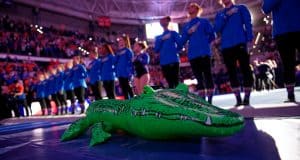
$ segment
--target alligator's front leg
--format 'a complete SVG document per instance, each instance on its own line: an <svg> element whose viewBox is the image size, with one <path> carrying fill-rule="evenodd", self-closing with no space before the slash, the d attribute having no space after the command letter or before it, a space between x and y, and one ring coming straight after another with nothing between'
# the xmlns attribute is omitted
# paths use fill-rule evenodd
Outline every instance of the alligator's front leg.
<svg viewBox="0 0 300 160"><path fill-rule="evenodd" d="M109 133L108 132L112 130L112 129L111 125L103 122L99 122L99 123L94 124L92 130L92 137L90 142L90 146L93 146L97 144L105 142L105 141L111 137L111 134Z"/></svg>
<svg viewBox="0 0 300 160"><path fill-rule="evenodd" d="M71 124L69 127L64 133L61 138L61 141L66 141L71 140L83 134L90 126L91 125L88 119L86 118L81 118Z"/></svg>

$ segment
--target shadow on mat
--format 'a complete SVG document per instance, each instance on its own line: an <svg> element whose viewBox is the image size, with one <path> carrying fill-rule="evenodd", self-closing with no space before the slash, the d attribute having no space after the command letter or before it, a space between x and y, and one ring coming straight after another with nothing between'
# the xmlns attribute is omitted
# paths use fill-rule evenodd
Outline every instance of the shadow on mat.
<svg viewBox="0 0 300 160"><path fill-rule="evenodd" d="M257 129L257 128L252 118L245 120L245 128L241 131L233 136L220 138L214 138L204 137L196 139L181 141L149 141L134 137L115 135L111 140L104 144L93 147L90 154L95 156L100 155L106 155L112 158L116 158L120 157L130 159L141 159L145 160L150 159L191 159L200 160L204 159L217 160L242 160L240 159L251 160L255 159L258 160L269 159L276 160L280 160L280 158L274 139L267 133Z"/></svg>

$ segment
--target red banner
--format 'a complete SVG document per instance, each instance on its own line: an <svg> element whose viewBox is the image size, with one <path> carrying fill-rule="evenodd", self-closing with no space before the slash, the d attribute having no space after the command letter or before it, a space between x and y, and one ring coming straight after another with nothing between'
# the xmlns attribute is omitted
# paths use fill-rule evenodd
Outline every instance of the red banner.
<svg viewBox="0 0 300 160"><path fill-rule="evenodd" d="M102 16L98 18L98 25L101 27L110 27L111 25L111 19L109 17L105 16Z"/></svg>

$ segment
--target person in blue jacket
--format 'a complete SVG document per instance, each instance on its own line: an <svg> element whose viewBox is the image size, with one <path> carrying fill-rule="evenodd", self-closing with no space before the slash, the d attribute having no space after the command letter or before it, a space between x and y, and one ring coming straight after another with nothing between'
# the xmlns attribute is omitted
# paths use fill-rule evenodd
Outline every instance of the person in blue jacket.
<svg viewBox="0 0 300 160"><path fill-rule="evenodd" d="M57 67L57 72L55 76L56 80L56 94L61 105L61 107L58 111L61 115L65 112L66 115L67 113L67 100L66 93L64 87L64 66L63 64L59 64Z"/></svg>
<svg viewBox="0 0 300 160"><path fill-rule="evenodd" d="M300 52L300 22L299 18L300 12L300 0L265 0L262 7L263 11L267 14L272 13L273 21L273 35L277 44L280 55L283 63L284 71L284 82L287 90L288 98L285 102L296 102L295 98L294 89L296 80L295 76L296 56L296 49Z"/></svg>
<svg viewBox="0 0 300 160"><path fill-rule="evenodd" d="M38 73L38 80L34 87L35 89L35 96L37 100L40 104L42 112L42 115L45 115L47 107L46 100L45 91L46 93L46 82L44 76L44 74L42 73Z"/></svg>
<svg viewBox="0 0 300 160"><path fill-rule="evenodd" d="M96 101L97 100L102 99L101 92L102 85L101 80L101 60L99 58L98 53L97 53L94 51L90 51L90 54L89 54L91 61L87 67L88 78L90 86L92 90L94 96Z"/></svg>
<svg viewBox="0 0 300 160"><path fill-rule="evenodd" d="M236 98L237 102L235 106L245 105L249 105L249 102L251 91L253 84L253 80L252 71L250 67L250 63L248 51L248 46L252 45L253 35L251 20L251 16L249 11L246 6L242 5L237 5L233 3L233 0L220 0L225 8L218 12L215 18L215 31L221 35L221 51L223 56L224 62L227 68L230 80L231 85ZM239 63L240 67L243 77L243 83L245 95L243 102L240 94L240 84L238 80L237 71L237 60Z"/></svg>
<svg viewBox="0 0 300 160"><path fill-rule="evenodd" d="M144 86L149 85L150 81L150 77L148 65L150 61L150 57L148 53L146 52L147 46L146 42L144 41L136 41L133 48L135 55L133 64L134 64L135 77L134 78L134 83L136 94L139 95L143 93Z"/></svg>
<svg viewBox="0 0 300 160"><path fill-rule="evenodd" d="M182 48L180 44L180 35L175 31L169 30L169 24L171 20L172 19L168 16L161 19L160 20L160 24L162 27L164 31L161 35L155 37L155 42L154 49L156 53L159 53L160 57L160 63L162 70L164 76L168 84L169 89L170 88L174 88L178 85L179 81L179 62L180 64L179 56L179 52Z"/></svg>
<svg viewBox="0 0 300 160"><path fill-rule="evenodd" d="M110 99L115 99L115 77L116 79L115 72L115 68L116 58L110 45L108 44L103 44L100 48L99 53L100 51L101 59L101 77L103 84L103 86L106 92L107 97Z"/></svg>
<svg viewBox="0 0 300 160"><path fill-rule="evenodd" d="M182 43L185 44L188 40L188 57L191 67L196 78L198 82L197 87L200 97L206 100L206 95L209 103L213 103L212 102L214 87L211 70L211 53L210 46L211 42L215 39L215 33L209 21L206 19L198 17L202 12L202 8L196 3L191 3L188 8L188 10L190 17L190 21L184 26L182 36Z"/></svg>
<svg viewBox="0 0 300 160"><path fill-rule="evenodd" d="M61 108L61 104L58 98L57 89L57 82L60 80L56 78L57 70L55 67L56 66L51 66L49 67L50 71L49 84L47 85L51 85L49 87L49 91L51 95L51 100L53 100L54 101L56 105L57 111L55 114L58 115L59 111Z"/></svg>
<svg viewBox="0 0 300 160"><path fill-rule="evenodd" d="M52 92L51 89L51 82L49 78L49 74L48 72L44 72L44 76L45 80L44 78L45 83L44 81L45 87L45 98L47 109L47 114L50 115L52 114L51 99L52 101L51 92Z"/></svg>
<svg viewBox="0 0 300 160"><path fill-rule="evenodd" d="M64 73L64 78L63 76L64 82L64 91L65 89L67 100L68 98L71 102L71 113L74 114L75 112L75 96L73 82L73 69L72 71L73 65L73 60L71 60L66 63L66 67Z"/></svg>
<svg viewBox="0 0 300 160"><path fill-rule="evenodd" d="M78 100L81 110L81 114L84 113L85 109L84 103L85 101L85 91L87 87L86 81L85 80L87 77L87 73L86 69L84 65L82 65L81 61L81 57L80 55L76 55L73 57L73 61L74 65L72 69L73 71L72 81L74 89L75 94Z"/></svg>
<svg viewBox="0 0 300 160"><path fill-rule="evenodd" d="M118 46L119 50L116 53L116 59L117 57L116 66L116 73L125 99L128 99L133 98L134 94L133 93L132 86L131 88L130 82L132 78L133 74L133 51L132 53L129 37L128 35L122 35L122 36L118 38Z"/></svg>
<svg viewBox="0 0 300 160"><path fill-rule="evenodd" d="M25 113L22 115L27 116L30 116L30 112L32 115L32 112L27 103L26 96L24 90L24 85L22 80L15 80L14 84L15 86L15 91L14 95L16 98L16 104L19 109L23 110L23 108L24 108L26 112L26 115L25 114Z"/></svg>

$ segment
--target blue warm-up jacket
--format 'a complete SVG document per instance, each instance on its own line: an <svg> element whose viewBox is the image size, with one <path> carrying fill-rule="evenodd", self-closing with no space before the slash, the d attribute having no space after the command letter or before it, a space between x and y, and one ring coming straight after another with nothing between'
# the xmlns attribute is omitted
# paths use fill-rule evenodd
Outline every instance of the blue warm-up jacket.
<svg viewBox="0 0 300 160"><path fill-rule="evenodd" d="M299 32L300 30L300 0L264 0L264 2L262 8L265 13L268 14L272 12L273 20L273 35L275 36L280 35L291 32Z"/></svg>
<svg viewBox="0 0 300 160"><path fill-rule="evenodd" d="M253 40L253 33L252 29L251 16L249 11L246 6L242 5L234 5L229 8L222 9L221 11L217 13L215 20L215 30L216 32L221 34L221 47L222 49L229 48L233 47L239 44L250 42ZM235 11L232 15L228 15L227 12L232 9Z"/></svg>
<svg viewBox="0 0 300 160"><path fill-rule="evenodd" d="M194 58L206 56L211 56L210 44L215 38L215 33L210 23L207 19L197 17L195 18L194 18L185 25L183 30L181 42L183 46L188 40L188 56L189 60L196 59ZM194 32L190 34L188 32L192 27L196 28L195 32Z"/></svg>
<svg viewBox="0 0 300 160"><path fill-rule="evenodd" d="M177 32L168 30L165 30L162 35L157 36L155 39L155 44L154 48L155 52L159 53L160 55L160 65L165 65L173 63L178 63L179 61L179 56L178 54L179 52L182 48L182 46L180 42L180 36ZM165 36L169 34L171 36L167 39L163 40L164 35Z"/></svg>

